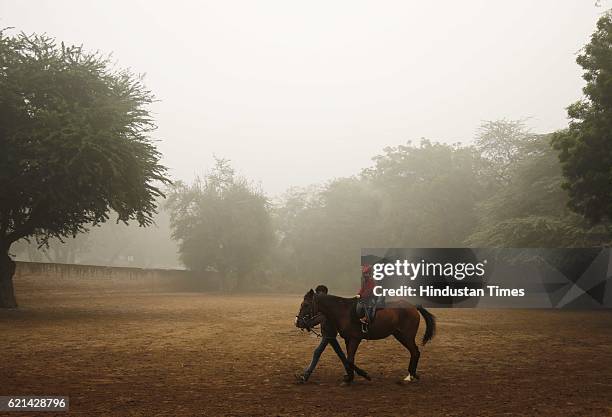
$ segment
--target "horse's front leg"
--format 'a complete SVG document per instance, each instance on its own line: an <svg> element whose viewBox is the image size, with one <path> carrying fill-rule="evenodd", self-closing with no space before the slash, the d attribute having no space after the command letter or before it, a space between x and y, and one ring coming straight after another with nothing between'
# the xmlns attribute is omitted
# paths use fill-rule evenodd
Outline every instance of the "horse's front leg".
<svg viewBox="0 0 612 417"><path fill-rule="evenodd" d="M355 364L355 358L356 352L361 341L361 339L353 338L349 338L345 340L347 352L347 356L348 362L354 366ZM354 379L354 371L352 368L349 373L345 376L344 381L345 383L350 384Z"/></svg>

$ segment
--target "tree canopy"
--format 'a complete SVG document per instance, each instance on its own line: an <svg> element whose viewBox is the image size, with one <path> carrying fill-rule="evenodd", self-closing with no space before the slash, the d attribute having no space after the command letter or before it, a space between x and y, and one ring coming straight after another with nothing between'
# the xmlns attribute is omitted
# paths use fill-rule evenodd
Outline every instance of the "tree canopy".
<svg viewBox="0 0 612 417"><path fill-rule="evenodd" d="M584 70L583 77L586 82L584 89L585 99L568 106L568 115L571 120L568 129L554 134L553 143L559 154L565 180L562 186L569 191L569 206L575 211L593 222L612 220L612 13L608 12L598 20L596 30L576 61Z"/></svg>
<svg viewBox="0 0 612 417"><path fill-rule="evenodd" d="M498 187L477 206L479 222L466 241L467 245L481 247L585 247L603 244L610 240L610 234L605 227L591 227L585 219L567 208L568 194L561 186L562 180L561 169L556 153L550 146L550 135L536 135L515 156L515 161L507 171L508 183Z"/></svg>

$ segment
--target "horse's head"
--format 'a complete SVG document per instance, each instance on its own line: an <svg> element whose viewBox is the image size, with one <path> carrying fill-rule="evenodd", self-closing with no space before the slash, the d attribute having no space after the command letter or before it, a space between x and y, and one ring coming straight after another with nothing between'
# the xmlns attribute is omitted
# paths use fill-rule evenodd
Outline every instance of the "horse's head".
<svg viewBox="0 0 612 417"><path fill-rule="evenodd" d="M310 330L308 324L314 315L314 292L311 288L310 291L306 293L300 306L299 312L296 317L295 324L297 328Z"/></svg>

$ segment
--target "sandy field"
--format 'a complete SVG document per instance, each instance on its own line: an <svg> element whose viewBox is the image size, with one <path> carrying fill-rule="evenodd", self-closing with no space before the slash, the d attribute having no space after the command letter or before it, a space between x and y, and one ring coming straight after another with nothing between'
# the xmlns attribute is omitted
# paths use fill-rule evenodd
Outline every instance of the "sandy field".
<svg viewBox="0 0 612 417"><path fill-rule="evenodd" d="M17 283L20 310L0 311L1 356L0 369L0 395L69 395L71 415L93 416L246 415L287 416L313 415L510 416L612 416L612 311L580 312L572 311L431 310L438 318L438 335L422 350L418 382L406 385L397 384L406 373L409 355L394 339L362 342L356 363L371 373L371 383L357 377L355 385L341 386L342 368L330 347L324 354L308 385L296 385L294 375L307 365L318 338L295 329L293 322L300 300L300 296L240 295L231 296L201 293L174 293L37 290L36 285Z"/></svg>

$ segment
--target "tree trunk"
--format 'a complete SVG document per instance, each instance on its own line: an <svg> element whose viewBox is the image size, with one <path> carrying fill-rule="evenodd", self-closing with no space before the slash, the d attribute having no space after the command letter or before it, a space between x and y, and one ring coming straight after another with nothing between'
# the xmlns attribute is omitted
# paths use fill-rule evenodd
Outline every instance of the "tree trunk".
<svg viewBox="0 0 612 417"><path fill-rule="evenodd" d="M16 263L8 256L8 247L0 249L0 308L13 308L17 307L14 291L13 282L13 276L15 271Z"/></svg>

